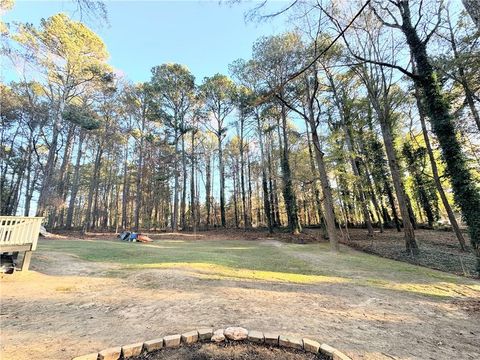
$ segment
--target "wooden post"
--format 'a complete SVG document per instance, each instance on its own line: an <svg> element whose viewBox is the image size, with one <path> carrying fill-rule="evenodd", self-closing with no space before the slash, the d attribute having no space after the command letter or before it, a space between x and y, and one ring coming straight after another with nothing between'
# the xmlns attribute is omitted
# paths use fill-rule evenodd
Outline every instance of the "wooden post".
<svg viewBox="0 0 480 360"><path fill-rule="evenodd" d="M25 253L24 251L24 256L21 269L22 273L23 271L27 271L29 270L30 260L31 262L32 251L26 251Z"/></svg>

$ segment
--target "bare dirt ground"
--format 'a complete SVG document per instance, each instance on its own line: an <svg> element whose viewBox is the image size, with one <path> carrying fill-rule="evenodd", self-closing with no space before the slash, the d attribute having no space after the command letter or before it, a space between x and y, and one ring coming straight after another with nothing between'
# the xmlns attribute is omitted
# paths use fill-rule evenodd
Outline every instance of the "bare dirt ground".
<svg viewBox="0 0 480 360"><path fill-rule="evenodd" d="M309 337L329 344L340 349L355 359L480 359L480 316L479 312L480 296L475 280L457 278L459 286L453 296L427 296L409 291L399 291L352 282L340 283L325 282L304 284L275 281L254 281L246 279L206 278L196 270L185 268L139 269L123 271L120 276L111 276L119 268L120 264L89 262L66 253L39 251L33 255L32 272L1 277L0 294L1 360L46 359L67 359L109 347L137 342L205 327L219 328L236 325L251 329L280 332L288 335ZM303 253L297 256L320 269L333 254ZM265 244L284 249L281 243L272 238L252 236ZM353 279L362 278L365 274L353 268L343 270ZM225 242L223 235L196 234L195 239L207 238ZM157 234L157 239L172 238L173 235ZM110 234L100 238L113 239ZM64 241L59 236L55 241ZM187 235L174 235L183 238Z"/></svg>

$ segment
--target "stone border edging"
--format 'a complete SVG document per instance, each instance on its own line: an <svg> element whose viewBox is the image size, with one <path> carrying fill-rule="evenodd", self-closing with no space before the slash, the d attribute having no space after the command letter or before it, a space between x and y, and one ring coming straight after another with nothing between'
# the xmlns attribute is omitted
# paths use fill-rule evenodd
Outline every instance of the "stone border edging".
<svg viewBox="0 0 480 360"><path fill-rule="evenodd" d="M73 358L72 360L113 360L126 359L165 348L179 348L182 344L189 345L199 342L212 342L219 343L223 342L227 339L233 341L247 341L254 344L263 344L299 350L316 354L320 353L332 357L333 360L352 360L347 355L335 348L329 345L320 343L310 339L285 336L275 332L263 332L254 330L250 330L240 327L227 327L229 328L215 330L212 328L204 328L180 334L170 335L164 337L137 343L102 350L97 353L92 353Z"/></svg>

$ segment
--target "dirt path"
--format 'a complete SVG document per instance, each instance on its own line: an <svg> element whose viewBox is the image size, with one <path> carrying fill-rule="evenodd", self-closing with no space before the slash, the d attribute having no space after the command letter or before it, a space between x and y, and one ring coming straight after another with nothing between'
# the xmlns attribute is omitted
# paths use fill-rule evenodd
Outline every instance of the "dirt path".
<svg viewBox="0 0 480 360"><path fill-rule="evenodd" d="M480 317L477 311L468 311L480 302L480 294L470 289L467 297L460 294L455 298L428 297L410 292L376 288L354 283L333 283L299 284L280 282L206 278L200 271L193 269L120 270L118 264L104 264L88 262L67 254L40 252L34 256L32 267L35 271L24 275L4 276L1 281L0 335L2 360L43 359L66 359L108 347L141 341L172 333L183 332L201 327L223 327L234 325L267 331L280 331L289 335L303 335L328 343L343 350L355 359L479 359ZM323 259L314 253L299 255L315 266L321 266ZM368 274L355 273L354 269L347 270L355 276L368 278ZM273 247L280 244L269 242Z"/></svg>

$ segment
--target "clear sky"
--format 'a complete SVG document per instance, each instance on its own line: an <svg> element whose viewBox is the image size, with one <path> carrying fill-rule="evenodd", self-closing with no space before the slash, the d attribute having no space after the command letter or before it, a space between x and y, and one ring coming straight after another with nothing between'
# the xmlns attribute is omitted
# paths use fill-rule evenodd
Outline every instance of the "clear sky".
<svg viewBox="0 0 480 360"><path fill-rule="evenodd" d="M168 62L175 62L187 65L200 83L203 77L212 75L218 72L228 74L228 64L238 58L250 58L252 44L258 37L281 32L286 30L283 20L279 19L272 22L262 23L244 22L245 11L255 6L252 2L230 5L216 1L135 1L105 1L110 25L102 25L90 19L86 24L101 36L111 56L109 63L125 74L127 78L135 82L149 80L150 70L153 66ZM21 21L38 25L41 18L46 18L59 12L64 12L77 19L80 15L75 12L75 7L68 1L33 1L17 0L13 9L4 16L4 22ZM284 2L277 1L270 5L274 8L280 8ZM4 81L12 80L13 75L10 70L10 74L4 74Z"/></svg>
<svg viewBox="0 0 480 360"><path fill-rule="evenodd" d="M282 18L267 22L245 22L244 13L255 6L254 2L243 1L239 4L230 5L216 1L202 1L198 0L186 1L143 1L126 0L105 1L107 8L109 25L103 25L98 21L88 19L84 22L103 39L110 54L109 63L128 79L135 82L147 81L150 77L150 70L153 66L168 62L176 62L188 66L196 78L197 83L201 83L203 78L218 73L228 74L228 65L238 58L250 58L252 45L257 38L282 32L288 30ZM3 16L3 21L7 23L17 22L39 24L41 19L63 12L78 20L79 16L75 6L69 1L16 0L14 8ZM18 79L13 66L3 66L9 63L3 61L1 78L6 82ZM278 9L285 5L285 1L273 0L270 8ZM214 192L218 192L218 180L215 173L214 184Z"/></svg>

